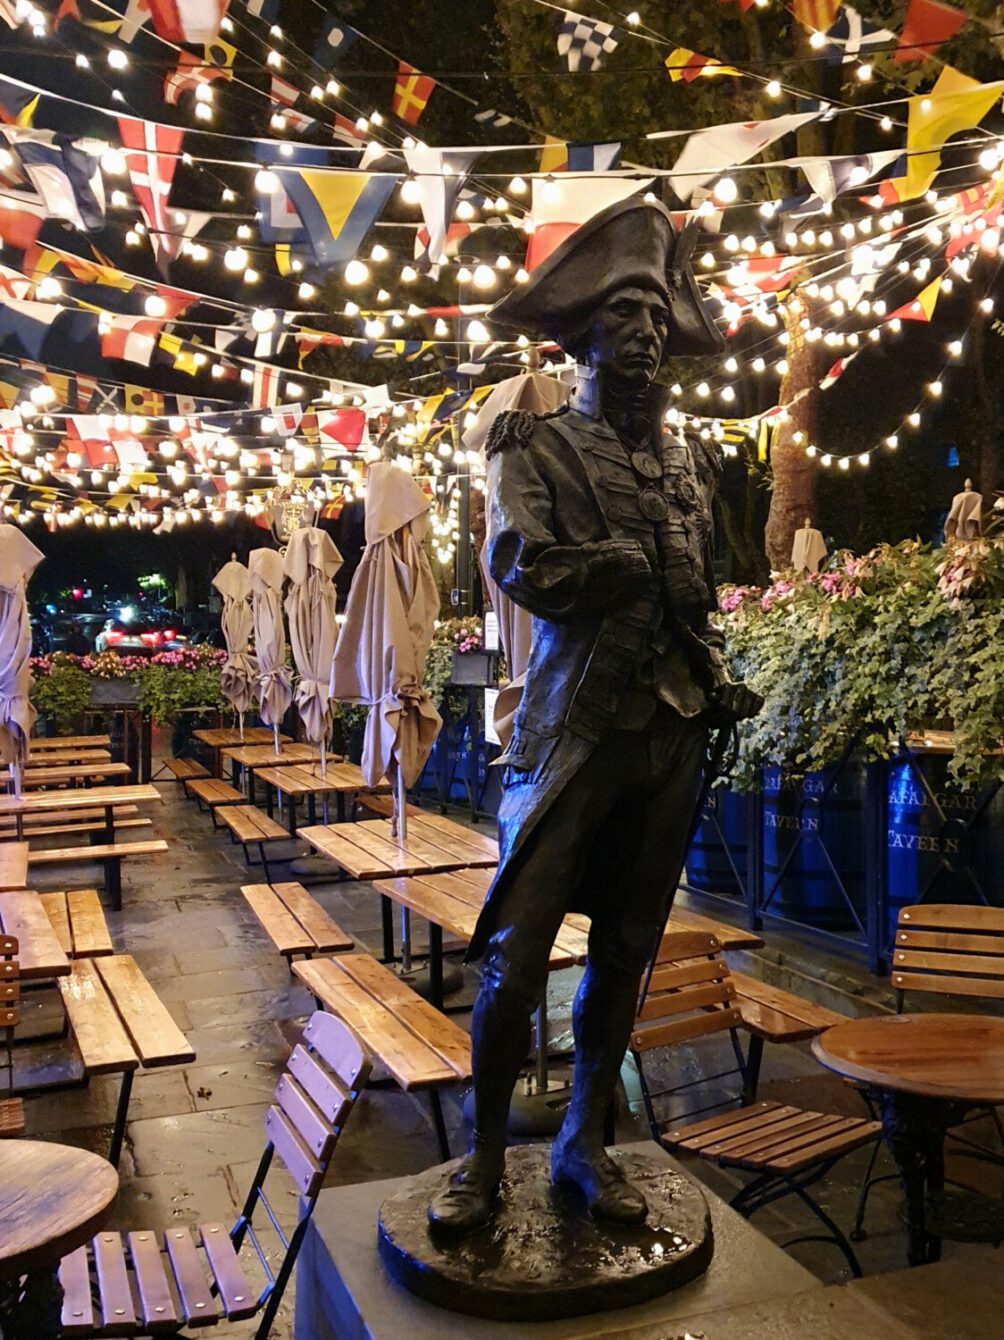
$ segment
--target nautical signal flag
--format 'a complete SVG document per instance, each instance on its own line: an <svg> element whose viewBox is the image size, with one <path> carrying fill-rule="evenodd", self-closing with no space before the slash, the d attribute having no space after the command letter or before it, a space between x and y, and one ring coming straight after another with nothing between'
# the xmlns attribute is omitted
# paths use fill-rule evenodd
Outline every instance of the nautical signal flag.
<svg viewBox="0 0 1004 1340"><path fill-rule="evenodd" d="M395 115L407 123L413 125L417 124L436 85L436 81L430 77L423 74L405 61L400 61L392 102L392 110Z"/></svg>
<svg viewBox="0 0 1004 1340"><path fill-rule="evenodd" d="M178 238L169 230L167 205L174 173L185 131L132 118L118 118L118 124L131 184L151 235L151 241L160 264L174 256L178 248Z"/></svg>
<svg viewBox="0 0 1004 1340"><path fill-rule="evenodd" d="M281 374L280 370L265 364L257 363L254 367L254 377L252 386L251 407L257 409L275 406L278 402L280 380Z"/></svg>
<svg viewBox="0 0 1004 1340"><path fill-rule="evenodd" d="M47 214L44 203L24 193L4 191L0 193L0 242L16 250L25 251L36 245L39 232Z"/></svg>
<svg viewBox="0 0 1004 1340"><path fill-rule="evenodd" d="M894 55L894 63L919 62L929 60L940 46L952 38L963 26L967 17L965 13L934 0L910 0L900 37L900 44Z"/></svg>
<svg viewBox="0 0 1004 1340"><path fill-rule="evenodd" d="M20 87L0 77L0 121L22 127L31 127L40 95Z"/></svg>
<svg viewBox="0 0 1004 1340"><path fill-rule="evenodd" d="M929 188L940 166L942 146L954 135L976 126L1000 98L1004 89L1004 81L982 84L947 66L942 70L934 86L925 97L914 97L909 100L905 189L900 198L905 200L914 199Z"/></svg>
<svg viewBox="0 0 1004 1340"><path fill-rule="evenodd" d="M217 37L230 0L146 0L155 32L164 40L177 44L210 42Z"/></svg>
<svg viewBox="0 0 1004 1340"><path fill-rule="evenodd" d="M718 60L684 48L677 48L664 60L672 82L693 82L696 78L722 75L741 76L741 71Z"/></svg>
<svg viewBox="0 0 1004 1340"><path fill-rule="evenodd" d="M45 204L47 217L67 221L78 229L89 232L98 231L104 226L105 196L98 155L87 150L67 135L10 126L1 131L15 150L27 176Z"/></svg>
<svg viewBox="0 0 1004 1340"><path fill-rule="evenodd" d="M207 85L219 80L231 80L233 76L233 65L236 55L236 48L218 38L215 42L204 44L202 58L186 50L180 50L177 68L166 76L164 87L164 101L169 105L177 105L181 96L195 92L200 85Z"/></svg>
<svg viewBox="0 0 1004 1340"><path fill-rule="evenodd" d="M581 177L556 177L550 182L538 177L533 179L531 210L533 229L529 235L526 262L526 270L532 270L550 255L553 250L579 227L602 209L637 192L651 189L651 179L643 181L601 177L595 180L588 174Z"/></svg>
<svg viewBox="0 0 1004 1340"><path fill-rule="evenodd" d="M327 15L317 39L312 55L313 61L324 69L331 69L341 57L345 55L358 37L356 30L335 15Z"/></svg>
<svg viewBox="0 0 1004 1340"><path fill-rule="evenodd" d="M792 0L792 14L807 30L825 33L833 24L841 5L841 0Z"/></svg>
<svg viewBox="0 0 1004 1340"><path fill-rule="evenodd" d="M136 385L126 384L124 388L124 410L130 414L151 417L162 417L165 413L166 404L164 395L150 388Z"/></svg>
<svg viewBox="0 0 1004 1340"><path fill-rule="evenodd" d="M112 324L101 336L101 353L104 358L116 358L149 366L155 352L163 322L145 317L117 315L112 317L104 316L101 321Z"/></svg>
<svg viewBox="0 0 1004 1340"><path fill-rule="evenodd" d="M588 171L609 171L617 166L622 142L576 143L566 141L546 135L540 158L540 171L545 173L563 171L579 172Z"/></svg>
<svg viewBox="0 0 1004 1340"><path fill-rule="evenodd" d="M361 445L368 445L368 435L366 414L364 409L356 407L345 407L330 411L318 410L316 414L317 424L321 445L329 449L341 447L351 451L357 451Z"/></svg>
<svg viewBox="0 0 1004 1340"><path fill-rule="evenodd" d="M315 261L325 267L345 263L353 259L398 181L394 174L332 173L308 169L282 171L282 180L287 194L299 216Z"/></svg>

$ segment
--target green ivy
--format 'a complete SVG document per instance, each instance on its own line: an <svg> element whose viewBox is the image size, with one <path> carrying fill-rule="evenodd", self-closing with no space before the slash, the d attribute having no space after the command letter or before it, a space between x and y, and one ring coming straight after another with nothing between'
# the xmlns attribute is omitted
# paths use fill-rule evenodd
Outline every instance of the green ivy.
<svg viewBox="0 0 1004 1340"><path fill-rule="evenodd" d="M941 727L956 732L952 774L962 785L984 787L1004 774L1004 540L983 540L935 551L916 542L880 546L858 559L847 553L836 554L831 570L811 578L784 576L769 589L735 588L722 592L727 645L734 672L765 697L764 710L743 727L737 785L748 790L761 766L779 766L796 776L837 761L852 744L866 759L887 758L910 733Z"/></svg>
<svg viewBox="0 0 1004 1340"><path fill-rule="evenodd" d="M91 677L75 664L58 663L54 661L49 674L39 675L33 680L30 698L39 715L45 718L50 734L68 734L72 732L77 721L88 708L91 696Z"/></svg>
<svg viewBox="0 0 1004 1340"><path fill-rule="evenodd" d="M221 689L219 668L212 666L184 670L170 666L151 664L135 670L134 676L139 686L139 704L143 711L161 723L171 722L181 711L197 709L222 710L228 706Z"/></svg>

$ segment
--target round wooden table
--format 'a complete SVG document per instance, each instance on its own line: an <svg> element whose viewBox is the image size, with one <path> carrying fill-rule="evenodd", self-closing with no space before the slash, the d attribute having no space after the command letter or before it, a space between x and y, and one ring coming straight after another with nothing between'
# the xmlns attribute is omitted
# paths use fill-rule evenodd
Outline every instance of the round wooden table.
<svg viewBox="0 0 1004 1340"><path fill-rule="evenodd" d="M936 1232L928 1224L928 1194L940 1199L944 1186L944 1144L947 1131L971 1108L1004 1104L1004 1018L975 1015L929 1013L853 1019L834 1026L813 1041L813 1052L824 1066L865 1086L881 1104L884 1138L899 1168L906 1196L908 1224L908 1257L910 1264L922 1264L939 1258L941 1238L950 1234L944 1223ZM984 1237L992 1242L1004 1238L999 1202L980 1197L985 1211ZM981 1234L972 1219L972 1200L963 1235L969 1241Z"/></svg>
<svg viewBox="0 0 1004 1340"><path fill-rule="evenodd" d="M61 1334L62 1291L56 1271L62 1258L88 1241L107 1220L118 1191L119 1179L115 1168L101 1157L84 1150L58 1144L20 1139L5 1141L0 1149L0 1337L4 1340L53 1340Z"/></svg>

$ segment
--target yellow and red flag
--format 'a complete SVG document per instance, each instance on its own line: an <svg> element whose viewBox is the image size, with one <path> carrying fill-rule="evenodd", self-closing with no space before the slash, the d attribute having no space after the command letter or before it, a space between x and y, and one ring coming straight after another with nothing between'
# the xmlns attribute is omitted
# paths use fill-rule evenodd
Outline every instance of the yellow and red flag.
<svg viewBox="0 0 1004 1340"><path fill-rule="evenodd" d="M684 48L677 48L664 60L671 79L675 82L692 82L700 77L723 75L741 76L741 71L718 60Z"/></svg>
<svg viewBox="0 0 1004 1340"><path fill-rule="evenodd" d="M400 61L392 104L393 113L408 124L416 125L426 107L429 98L436 84L435 80L419 71L404 61Z"/></svg>

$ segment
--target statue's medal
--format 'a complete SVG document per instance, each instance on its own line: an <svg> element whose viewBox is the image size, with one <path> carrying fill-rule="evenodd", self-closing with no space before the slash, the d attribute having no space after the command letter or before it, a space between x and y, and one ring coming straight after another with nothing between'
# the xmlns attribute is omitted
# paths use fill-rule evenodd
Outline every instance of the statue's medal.
<svg viewBox="0 0 1004 1340"><path fill-rule="evenodd" d="M649 521L658 522L665 520L668 516L669 508L666 498L654 488L647 487L639 493L638 500L639 507L642 513Z"/></svg>
<svg viewBox="0 0 1004 1340"><path fill-rule="evenodd" d="M631 453L631 462L634 469L646 479L653 480L661 478L663 473L662 464L656 457L645 451L637 450Z"/></svg>

